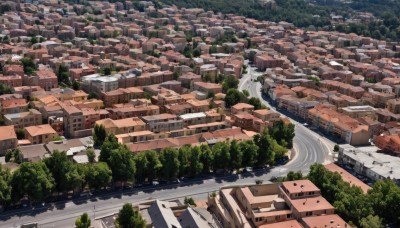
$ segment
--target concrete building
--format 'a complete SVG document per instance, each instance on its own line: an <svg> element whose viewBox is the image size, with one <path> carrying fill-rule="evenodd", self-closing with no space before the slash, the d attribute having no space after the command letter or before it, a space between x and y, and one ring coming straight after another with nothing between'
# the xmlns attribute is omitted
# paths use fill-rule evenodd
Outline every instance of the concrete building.
<svg viewBox="0 0 400 228"><path fill-rule="evenodd" d="M0 126L0 155L3 156L4 156L6 151L10 149L14 149L17 147L18 143L18 142L14 128L14 126Z"/></svg>
<svg viewBox="0 0 400 228"><path fill-rule="evenodd" d="M82 77L82 88L87 92L94 92L99 94L111 91L118 89L118 79L114 77L110 76L101 76L98 74L92 74L94 75L90 75Z"/></svg>
<svg viewBox="0 0 400 228"><path fill-rule="evenodd" d="M4 121L6 125L14 125L15 128L20 129L30 126L33 126L42 124L42 115L38 110L34 109L31 109L27 112L26 112L11 114L4 115Z"/></svg>
<svg viewBox="0 0 400 228"><path fill-rule="evenodd" d="M386 179L390 179L400 185L400 158L380 153L377 153L377 147L369 146L371 147L360 147L356 148L347 144L345 144L340 146L338 157L338 164L345 165L351 168L357 173L365 176L374 181L382 180Z"/></svg>
<svg viewBox="0 0 400 228"><path fill-rule="evenodd" d="M225 187L220 189L219 194L215 196L209 196L208 202L210 211L216 216L221 223L223 227L240 227L244 228L257 227L286 227L284 226L275 226L278 224L283 225L292 221L301 221L306 218L320 218L320 216L334 215L334 207L321 196L320 191L310 180L299 180L297 181L289 181L281 183L277 183L258 185Z"/></svg>
<svg viewBox="0 0 400 228"><path fill-rule="evenodd" d="M355 118L370 117L373 119L375 118L375 113L376 109L373 107L366 105L364 106L350 106L343 108L342 109L343 114L344 114L351 117L351 118Z"/></svg>
<svg viewBox="0 0 400 228"><path fill-rule="evenodd" d="M27 127L25 129L25 138L31 142L31 144L38 144L47 143L51 141L57 136L58 136L57 132L49 125L48 124L44 124L44 125L33 126Z"/></svg>
<svg viewBox="0 0 400 228"><path fill-rule="evenodd" d="M160 115L145 116L141 117L148 127L149 130L156 133L170 131L178 130L183 129L184 125L184 124L183 120L178 118L176 115L170 114L158 114Z"/></svg>

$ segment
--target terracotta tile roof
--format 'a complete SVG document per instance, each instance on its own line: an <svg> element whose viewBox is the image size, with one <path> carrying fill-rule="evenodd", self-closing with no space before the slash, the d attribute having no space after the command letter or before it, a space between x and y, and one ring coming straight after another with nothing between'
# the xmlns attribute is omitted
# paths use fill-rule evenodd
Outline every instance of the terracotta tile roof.
<svg viewBox="0 0 400 228"><path fill-rule="evenodd" d="M11 139L17 139L14 128L14 126L0 126L0 141Z"/></svg>
<svg viewBox="0 0 400 228"><path fill-rule="evenodd" d="M25 130L29 135L33 137L36 136L48 134L57 134L57 132L48 124L43 124L45 125L30 126L25 128Z"/></svg>

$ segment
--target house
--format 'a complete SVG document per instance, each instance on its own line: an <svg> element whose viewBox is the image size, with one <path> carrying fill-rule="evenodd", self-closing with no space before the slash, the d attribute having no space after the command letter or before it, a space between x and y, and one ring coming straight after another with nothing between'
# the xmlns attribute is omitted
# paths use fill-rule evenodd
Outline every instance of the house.
<svg viewBox="0 0 400 228"><path fill-rule="evenodd" d="M4 156L7 150L17 148L18 142L15 131L14 126L0 126L0 155L3 156Z"/></svg>
<svg viewBox="0 0 400 228"><path fill-rule="evenodd" d="M27 112L17 113L4 115L4 121L6 125L14 125L15 128L20 129L30 126L33 126L42 124L42 115L38 110L34 109L29 109L29 111Z"/></svg>
<svg viewBox="0 0 400 228"><path fill-rule="evenodd" d="M156 133L176 130L183 129L184 125L184 124L183 120L178 118L179 117L173 114L158 114L160 115L144 116L140 118L145 122L148 127L149 130Z"/></svg>
<svg viewBox="0 0 400 228"><path fill-rule="evenodd" d="M43 124L45 125L30 126L25 128L25 138L31 142L33 144L40 144L47 143L51 141L53 141L54 138L58 136L58 133L48 124Z"/></svg>
<svg viewBox="0 0 400 228"><path fill-rule="evenodd" d="M240 227L244 228L257 227L303 227L298 223L289 221L299 221L300 223L306 218L317 218L321 216L334 215L334 207L322 197L319 189L310 180L301 180L297 181L289 181L278 183L255 185L248 185L228 187L222 187L217 195L208 197L209 210L218 218L223 228L234 227Z"/></svg>
<svg viewBox="0 0 400 228"><path fill-rule="evenodd" d="M116 135L120 134L124 134L132 132L137 132L146 130L146 125L142 120L137 117L130 117L132 118L119 119L115 120L107 118L107 119L100 120L96 121L95 125L103 125L107 134L112 134Z"/></svg>
<svg viewBox="0 0 400 228"><path fill-rule="evenodd" d="M237 114L242 112L246 112L251 113L253 110L254 112L254 106L246 103L239 103L231 107L231 114Z"/></svg>

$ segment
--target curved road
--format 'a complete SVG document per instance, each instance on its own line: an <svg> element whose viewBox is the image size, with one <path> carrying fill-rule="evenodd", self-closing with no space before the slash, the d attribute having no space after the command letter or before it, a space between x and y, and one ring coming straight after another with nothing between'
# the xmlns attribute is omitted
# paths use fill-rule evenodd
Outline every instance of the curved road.
<svg viewBox="0 0 400 228"><path fill-rule="evenodd" d="M148 187L108 193L87 198L83 198L50 204L36 208L26 208L15 210L2 212L0 215L0 227L18 227L23 224L32 223L36 222L41 227L74 227L74 223L75 219L86 211L92 219L101 217L115 213L121 208L123 204L128 202L136 204L155 199L167 200L183 198L185 196L191 196L197 199L205 199L209 192L217 191L222 186L237 184L254 184L256 179L267 181L272 177L281 176L285 175L290 171L300 171L307 173L311 164L317 163L324 163L331 160L330 151L333 147L333 143L305 127L302 124L292 120L296 125L295 131L296 135L294 139L294 147L296 154L290 162L283 166L276 167L269 170L260 170L255 173L249 173L241 175L232 175L221 179L217 178L191 180L179 184L154 187ZM244 75L239 84L239 90L247 89L252 96L259 97L265 104L269 106L267 102L263 100L260 91L261 87L260 83L255 83L250 80L255 79L260 73L255 72L254 68L249 66L248 69L248 74Z"/></svg>
<svg viewBox="0 0 400 228"><path fill-rule="evenodd" d="M332 150L334 146L333 142L309 129L302 124L280 112L282 116L289 118L296 126L295 128L294 149L297 155L283 168L295 171L298 170L303 171L304 173L308 172L310 165L316 163L328 163L332 161L331 149ZM247 73L243 75L238 86L240 91L247 90L251 97L256 97L260 99L263 104L264 104L272 110L279 112L276 108L270 105L263 97L261 91L261 84L258 82L254 82L259 75L260 77L263 73L257 71L255 67L250 65L246 60L247 69Z"/></svg>

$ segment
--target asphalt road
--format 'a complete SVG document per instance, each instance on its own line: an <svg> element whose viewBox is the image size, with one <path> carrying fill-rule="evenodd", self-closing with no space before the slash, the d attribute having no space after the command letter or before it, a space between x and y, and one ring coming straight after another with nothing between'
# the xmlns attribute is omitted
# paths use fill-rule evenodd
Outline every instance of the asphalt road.
<svg viewBox="0 0 400 228"><path fill-rule="evenodd" d="M136 204L155 199L168 200L181 198L185 196L191 196L197 199L205 199L208 193L216 191L221 187L228 185L239 184L254 184L257 179L268 181L271 177L284 176L290 171L301 171L306 174L313 163L325 163L331 161L331 156L330 152L334 145L331 141L303 126L302 124L292 120L296 125L294 143L295 155L291 161L283 166L275 167L270 170L261 170L256 173L239 175L234 175L223 178L200 180L190 180L179 184L128 190L117 192L108 193L104 195L81 198L75 200L55 203L46 205L38 208L25 208L11 211L7 211L0 214L0 227L18 227L23 224L38 222L40 227L73 227L75 219L86 211L91 217L101 217L115 213L121 208L123 204L128 202ZM262 99L260 83L256 83L251 80L262 74L257 72L253 67L248 67L248 73L240 80L239 89L247 89L252 96L259 97L267 105L274 109L267 102Z"/></svg>

